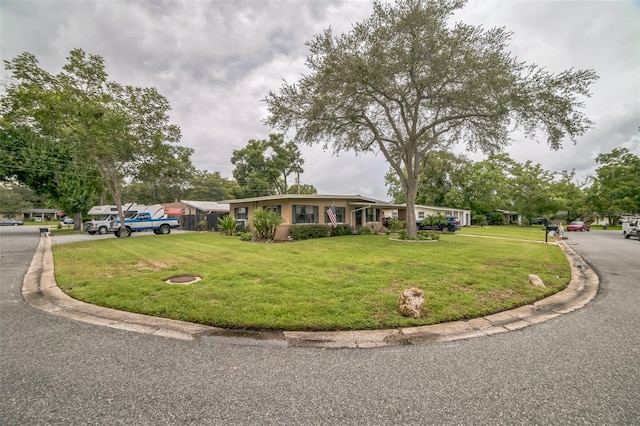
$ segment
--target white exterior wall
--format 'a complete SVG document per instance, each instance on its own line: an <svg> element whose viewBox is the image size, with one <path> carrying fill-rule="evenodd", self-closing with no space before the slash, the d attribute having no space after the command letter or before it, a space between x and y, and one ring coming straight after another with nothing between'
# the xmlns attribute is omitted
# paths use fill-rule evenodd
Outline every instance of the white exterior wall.
<svg viewBox="0 0 640 426"><path fill-rule="evenodd" d="M471 211L467 210L457 209L445 207L438 207L417 205L415 208L415 215L417 220L420 220L425 217L439 214L447 216L455 216L460 222L461 226L471 226ZM398 209L383 209L383 216L389 218L394 217L398 217Z"/></svg>

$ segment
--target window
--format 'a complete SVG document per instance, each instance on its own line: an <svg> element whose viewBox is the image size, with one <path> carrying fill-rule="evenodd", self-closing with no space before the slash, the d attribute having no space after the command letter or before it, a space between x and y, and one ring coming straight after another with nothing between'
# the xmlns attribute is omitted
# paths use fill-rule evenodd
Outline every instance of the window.
<svg viewBox="0 0 640 426"><path fill-rule="evenodd" d="M281 205L268 205L270 206L265 206L264 205L263 210L279 215L281 215Z"/></svg>
<svg viewBox="0 0 640 426"><path fill-rule="evenodd" d="M367 208L366 211L366 222L379 222L380 220L380 209L374 208Z"/></svg>
<svg viewBox="0 0 640 426"><path fill-rule="evenodd" d="M307 223L319 223L318 206L306 205L293 205L293 217L292 224Z"/></svg>
<svg viewBox="0 0 640 426"><path fill-rule="evenodd" d="M234 215L236 219L247 219L247 208L245 207L241 207L239 208L235 208L234 211Z"/></svg>
<svg viewBox="0 0 640 426"><path fill-rule="evenodd" d="M344 223L345 221L345 210L347 210L343 207L333 207L335 208L336 220L337 223ZM324 209L324 220L326 224L330 224L331 222L328 216L327 211L331 206L325 206Z"/></svg>
<svg viewBox="0 0 640 426"><path fill-rule="evenodd" d="M418 218L420 219L424 219L425 213L423 211L419 211L421 212L418 212Z"/></svg>

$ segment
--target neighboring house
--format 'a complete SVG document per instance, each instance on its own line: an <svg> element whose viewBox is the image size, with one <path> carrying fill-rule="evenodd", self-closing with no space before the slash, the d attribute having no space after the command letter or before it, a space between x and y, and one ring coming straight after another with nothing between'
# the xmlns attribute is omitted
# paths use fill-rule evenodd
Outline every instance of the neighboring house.
<svg viewBox="0 0 640 426"><path fill-rule="evenodd" d="M338 224L346 224L357 230L365 226L375 231L383 231L383 218L396 218L400 220L406 220L406 205L389 203L372 198L359 195L330 195L308 194L285 194L279 195L220 201L230 205L230 213L237 220L247 221L249 228L251 215L256 209L261 208L279 214L284 222L277 228L275 240L285 240L289 235L289 229L292 225L303 224L313 224L330 225L331 223L326 210L334 205ZM422 215L440 214L454 216L459 219L462 225L466 226L470 224L470 211L442 207L416 206L416 218L421 211Z"/></svg>
<svg viewBox="0 0 640 426"><path fill-rule="evenodd" d="M447 207L433 206L417 205L414 207L416 220L419 221L423 220L429 216L439 215L456 217L460 222L461 226L471 226L471 211L469 210L459 209ZM384 216L387 217L402 220L406 220L406 204L399 204L394 206L393 204L391 208L384 208Z"/></svg>
<svg viewBox="0 0 640 426"><path fill-rule="evenodd" d="M229 204L211 201L200 201L180 200L183 212L180 218L181 228L187 230L204 230L209 231L218 229L218 218L229 214L230 208Z"/></svg>
<svg viewBox="0 0 640 426"><path fill-rule="evenodd" d="M250 228L250 219L254 211L259 208L271 211L280 215L283 221L276 231L275 240L286 240L289 235L289 229L292 225L303 224L316 224L327 225L331 224L326 210L334 204L337 224L346 224L357 230L365 226L375 230L382 230L383 209L394 205L371 198L358 195L330 195L308 194L283 194L278 195L241 199L223 200L222 203L230 203L230 212L236 220L245 220Z"/></svg>
<svg viewBox="0 0 640 426"><path fill-rule="evenodd" d="M182 200L180 201L184 206L184 214L187 215L205 214L218 213L230 213L230 205L226 203L210 201L196 201Z"/></svg>
<svg viewBox="0 0 640 426"><path fill-rule="evenodd" d="M503 215L505 225L506 224L515 224L522 225L522 216L516 212L498 209L494 211L500 213Z"/></svg>
<svg viewBox="0 0 640 426"><path fill-rule="evenodd" d="M165 215L168 217L172 217L179 218L185 213L185 204L181 202L175 202L173 203L163 203L162 205L164 208Z"/></svg>
<svg viewBox="0 0 640 426"><path fill-rule="evenodd" d="M32 208L34 209L29 209L23 213L23 220L32 221L36 220L45 221L51 221L61 219L60 215L59 210L53 209L38 209Z"/></svg>

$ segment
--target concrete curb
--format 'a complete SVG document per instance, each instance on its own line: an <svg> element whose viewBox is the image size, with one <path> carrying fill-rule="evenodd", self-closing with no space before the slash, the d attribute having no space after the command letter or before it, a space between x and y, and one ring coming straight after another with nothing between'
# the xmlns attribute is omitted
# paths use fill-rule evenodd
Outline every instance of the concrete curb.
<svg viewBox="0 0 640 426"><path fill-rule="evenodd" d="M598 276L581 257L563 241L552 243L561 247L570 263L571 279L566 289L533 304L471 320L400 329L324 332L258 332L229 330L168 319L120 311L88 304L71 298L61 291L55 282L53 258L50 237L42 236L23 282L22 293L24 299L33 306L51 314L84 322L118 329L184 340L195 340L200 339L213 342L248 345L315 348L371 348L389 346L412 345L452 341L496 334L517 330L555 318L583 307L597 295L599 284Z"/></svg>

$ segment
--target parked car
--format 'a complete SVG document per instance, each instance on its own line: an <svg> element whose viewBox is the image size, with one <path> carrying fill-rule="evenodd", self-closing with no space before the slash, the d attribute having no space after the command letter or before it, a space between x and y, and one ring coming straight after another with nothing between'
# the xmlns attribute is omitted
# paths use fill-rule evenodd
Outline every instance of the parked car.
<svg viewBox="0 0 640 426"><path fill-rule="evenodd" d="M461 229L460 222L456 217L450 216L446 216L446 222L441 222L430 224L425 220L418 220L416 223L419 230L437 230L443 232L454 232Z"/></svg>
<svg viewBox="0 0 640 426"><path fill-rule="evenodd" d="M582 232L583 231L590 231L590 227L588 223L581 221L573 221L575 222L571 222L571 224L566 227L566 231L578 231Z"/></svg>
<svg viewBox="0 0 640 426"><path fill-rule="evenodd" d="M10 219L0 220L0 226L18 226L23 225L23 221Z"/></svg>
<svg viewBox="0 0 640 426"><path fill-rule="evenodd" d="M69 225L74 223L74 222L73 218L69 217L64 217L62 221L65 224Z"/></svg>
<svg viewBox="0 0 640 426"><path fill-rule="evenodd" d="M622 222L622 226L623 236L628 239L633 236L640 242L640 219L632 219Z"/></svg>
<svg viewBox="0 0 640 426"><path fill-rule="evenodd" d="M536 223L539 225L544 225L546 226L550 224L551 222L548 218L544 217L540 217L540 218L533 219L532 223Z"/></svg>

